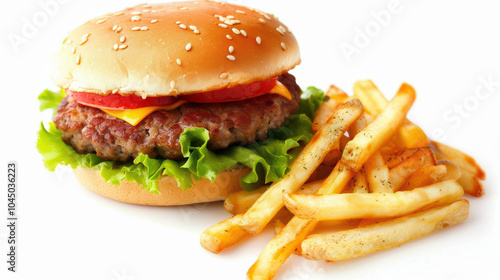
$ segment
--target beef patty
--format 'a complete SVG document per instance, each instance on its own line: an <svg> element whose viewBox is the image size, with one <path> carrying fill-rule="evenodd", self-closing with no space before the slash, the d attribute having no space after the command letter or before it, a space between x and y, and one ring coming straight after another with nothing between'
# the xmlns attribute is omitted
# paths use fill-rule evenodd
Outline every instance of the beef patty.
<svg viewBox="0 0 500 280"><path fill-rule="evenodd" d="M140 153L147 154L150 158L161 157L171 159L178 159L182 157L179 140L179 136L185 129L193 127L203 127L209 131L210 139L207 147L212 150L225 148L234 143L248 144L253 143L257 140L266 140L268 130L277 128L297 109L301 90L295 81L295 77L287 73L280 76L278 80L287 87L293 97L291 101L279 95L273 94L268 94L246 100L213 104L187 103L173 110L167 111L156 111L148 116L135 126L107 114L99 109L83 105L68 97L64 98L60 105L54 118L54 122L57 128L62 131L62 139L80 153L95 153L100 157L107 160L126 161L136 157Z"/></svg>

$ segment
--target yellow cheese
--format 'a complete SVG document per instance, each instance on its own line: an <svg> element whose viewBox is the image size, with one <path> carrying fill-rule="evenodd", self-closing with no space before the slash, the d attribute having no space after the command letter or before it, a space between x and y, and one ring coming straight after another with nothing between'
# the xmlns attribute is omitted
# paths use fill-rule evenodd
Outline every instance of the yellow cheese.
<svg viewBox="0 0 500 280"><path fill-rule="evenodd" d="M136 125L146 117L150 114L156 111L161 110L172 110L188 102L184 100L180 100L172 104L165 106L152 106L134 109L119 110L101 109L103 111L112 116L125 121L134 126Z"/></svg>
<svg viewBox="0 0 500 280"><path fill-rule="evenodd" d="M276 85L269 93L281 95L289 100L293 99L290 93L286 87L282 84L279 82L278 81Z"/></svg>
<svg viewBox="0 0 500 280"><path fill-rule="evenodd" d="M150 114L156 111L161 110L172 110L188 102L184 100L180 100L172 104L165 106L152 106L134 109L117 110L107 109L100 109L103 111L112 116L125 121L134 126L136 125L146 117ZM273 94L277 94L282 96L290 100L292 99L291 94L285 86L279 82L277 82L276 86L268 93Z"/></svg>

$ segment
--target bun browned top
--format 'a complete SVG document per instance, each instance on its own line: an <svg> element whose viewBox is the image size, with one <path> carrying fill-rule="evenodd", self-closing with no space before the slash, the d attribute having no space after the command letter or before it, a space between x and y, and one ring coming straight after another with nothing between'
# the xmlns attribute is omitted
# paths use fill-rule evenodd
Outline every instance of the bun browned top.
<svg viewBox="0 0 500 280"><path fill-rule="evenodd" d="M285 73L300 63L298 44L294 36L287 27L272 15L261 11L231 4L206 1L178 2L160 4L143 4L93 19L71 31L53 58L53 79L59 87L77 92L89 92L101 95L116 93L124 95L135 94L144 97L181 95L219 89L264 80Z"/></svg>

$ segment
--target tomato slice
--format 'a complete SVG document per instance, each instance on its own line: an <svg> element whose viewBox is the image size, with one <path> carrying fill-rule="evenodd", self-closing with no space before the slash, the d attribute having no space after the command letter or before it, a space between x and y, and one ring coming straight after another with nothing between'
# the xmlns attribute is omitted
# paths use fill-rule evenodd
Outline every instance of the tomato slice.
<svg viewBox="0 0 500 280"><path fill-rule="evenodd" d="M227 88L219 90L211 91L182 96L182 99L187 101L199 103L219 103L224 102L237 101L257 97L267 93L276 86L277 82L277 76L272 78L264 81L255 82L247 85L241 85L230 88Z"/></svg>
<svg viewBox="0 0 500 280"><path fill-rule="evenodd" d="M275 87L277 83L277 77L272 78L264 81L255 82L247 85L241 85L229 88L181 96L182 97L164 96L143 98L139 96L133 95L123 96L118 94L114 94L103 96L91 93L67 91L67 94L80 103L87 106L105 109L133 109L152 106L164 106L172 104L180 100L184 100L189 102L202 103L218 103L236 101L257 97L267 93Z"/></svg>
<svg viewBox="0 0 500 280"><path fill-rule="evenodd" d="M107 109L133 109L151 106L163 106L172 104L178 100L176 97L171 96L149 97L145 99L139 96L133 95L124 96L116 94L106 95L108 96L103 96L91 93L79 92L75 92L67 91L67 94L72 96L75 100L82 104L87 106L100 108Z"/></svg>

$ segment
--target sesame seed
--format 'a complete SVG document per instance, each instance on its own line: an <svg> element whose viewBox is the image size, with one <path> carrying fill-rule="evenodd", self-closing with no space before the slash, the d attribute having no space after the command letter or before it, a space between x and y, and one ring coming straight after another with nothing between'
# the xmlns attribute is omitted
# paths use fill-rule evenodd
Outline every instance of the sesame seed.
<svg viewBox="0 0 500 280"><path fill-rule="evenodd" d="M150 29L146 26L142 26L144 27L141 27L140 31L141 30L142 31L146 31Z"/></svg>
<svg viewBox="0 0 500 280"><path fill-rule="evenodd" d="M232 37L230 35L226 35L226 38L230 40L232 40Z"/></svg>
<svg viewBox="0 0 500 280"><path fill-rule="evenodd" d="M232 55L228 55L226 56L229 60L234 61L235 59L236 58Z"/></svg>
<svg viewBox="0 0 500 280"><path fill-rule="evenodd" d="M285 35L285 34L281 29L277 28L276 29L281 35Z"/></svg>
<svg viewBox="0 0 500 280"><path fill-rule="evenodd" d="M182 63L180 59L176 59L176 63L179 65L182 65Z"/></svg>
<svg viewBox="0 0 500 280"><path fill-rule="evenodd" d="M150 4L146 4L141 7L145 8L150 8L153 6Z"/></svg>
<svg viewBox="0 0 500 280"><path fill-rule="evenodd" d="M240 34L240 31L238 29L234 28L232 28L232 31L236 34Z"/></svg>
<svg viewBox="0 0 500 280"><path fill-rule="evenodd" d="M135 26L136 27L132 27L131 30L134 31L138 31L142 28L141 27Z"/></svg>
<svg viewBox="0 0 500 280"><path fill-rule="evenodd" d="M196 26L193 25L189 25L189 28L194 31L195 30L197 29Z"/></svg>
<svg viewBox="0 0 500 280"><path fill-rule="evenodd" d="M74 47L71 48L71 53L75 54L76 52L76 48Z"/></svg>
<svg viewBox="0 0 500 280"><path fill-rule="evenodd" d="M222 79L224 79L228 77L228 73L221 73L219 77Z"/></svg>
<svg viewBox="0 0 500 280"><path fill-rule="evenodd" d="M247 13L245 12L240 10L236 10L236 13L245 14Z"/></svg>
<svg viewBox="0 0 500 280"><path fill-rule="evenodd" d="M263 23L267 23L266 22L264 19L260 18L259 17L259 21Z"/></svg>
<svg viewBox="0 0 500 280"><path fill-rule="evenodd" d="M76 62L77 65L79 65L81 61L81 55L78 55L75 62Z"/></svg>
<svg viewBox="0 0 500 280"><path fill-rule="evenodd" d="M126 38L125 36L121 36L119 40L121 43L125 42Z"/></svg>
<svg viewBox="0 0 500 280"><path fill-rule="evenodd" d="M129 14L136 15L140 15L143 13L136 11L132 12Z"/></svg>
<svg viewBox="0 0 500 280"><path fill-rule="evenodd" d="M154 19L152 20L151 21L152 25L153 24L158 22L160 20Z"/></svg>
<svg viewBox="0 0 500 280"><path fill-rule="evenodd" d="M189 44L186 44L185 48L187 52L188 51L191 50L192 46L191 43L187 43Z"/></svg>
<svg viewBox="0 0 500 280"><path fill-rule="evenodd" d="M225 18L230 19L234 19L235 17L231 15L229 15Z"/></svg>
<svg viewBox="0 0 500 280"><path fill-rule="evenodd" d="M121 28L123 27L119 26L116 31L118 33L123 29Z"/></svg>
<svg viewBox="0 0 500 280"><path fill-rule="evenodd" d="M118 44L114 44L113 48L116 52L117 51L119 47Z"/></svg>
<svg viewBox="0 0 500 280"><path fill-rule="evenodd" d="M122 11L118 12L117 12L112 15L116 16L122 15L125 13Z"/></svg>
<svg viewBox="0 0 500 280"><path fill-rule="evenodd" d="M81 45L85 44L88 40L88 37L83 37L81 40L80 45Z"/></svg>
<svg viewBox="0 0 500 280"><path fill-rule="evenodd" d="M197 30L192 31L196 34L200 34L200 32L201 31Z"/></svg>
<svg viewBox="0 0 500 280"><path fill-rule="evenodd" d="M116 31L118 27L117 25L114 25L112 29L114 31Z"/></svg>
<svg viewBox="0 0 500 280"><path fill-rule="evenodd" d="M229 49L229 53L233 53L234 49L234 47L233 46L229 46L228 51Z"/></svg>
<svg viewBox="0 0 500 280"><path fill-rule="evenodd" d="M189 8L187 7L182 7L178 9L182 10L187 10Z"/></svg>
<svg viewBox="0 0 500 280"><path fill-rule="evenodd" d="M146 13L150 12L152 10L147 9L143 9L143 12Z"/></svg>
<svg viewBox="0 0 500 280"><path fill-rule="evenodd" d="M220 23L217 25L223 28L227 28L228 26L226 24Z"/></svg>
<svg viewBox="0 0 500 280"><path fill-rule="evenodd" d="M173 89L175 86L175 81L172 80L170 83L170 87Z"/></svg>
<svg viewBox="0 0 500 280"><path fill-rule="evenodd" d="M105 19L101 19L97 21L96 20L96 24L100 24L105 22L110 18L103 18Z"/></svg>
<svg viewBox="0 0 500 280"><path fill-rule="evenodd" d="M181 21L176 21L177 26L178 25L181 24Z"/></svg>
<svg viewBox="0 0 500 280"><path fill-rule="evenodd" d="M271 17L269 15L265 14L263 14L265 18L268 18L266 19L271 20Z"/></svg>
<svg viewBox="0 0 500 280"><path fill-rule="evenodd" d="M179 24L179 27L183 29L187 29L186 25L184 24Z"/></svg>
<svg viewBox="0 0 500 280"><path fill-rule="evenodd" d="M236 23L234 21L230 20L224 20L223 22L228 25L233 25Z"/></svg>
<svg viewBox="0 0 500 280"><path fill-rule="evenodd" d="M122 50L127 48L129 46L125 44L122 45L120 45L119 48L120 49Z"/></svg>
<svg viewBox="0 0 500 280"><path fill-rule="evenodd" d="M262 41L260 37L256 37L256 42L259 44L261 44Z"/></svg>
<svg viewBox="0 0 500 280"><path fill-rule="evenodd" d="M247 35L246 31L242 30L240 30L240 33L245 37L247 37Z"/></svg>
<svg viewBox="0 0 500 280"><path fill-rule="evenodd" d="M286 46L284 42L280 42L282 43L280 44L282 49L285 50L286 50Z"/></svg>
<svg viewBox="0 0 500 280"><path fill-rule="evenodd" d="M141 17L140 19L140 16L133 16L132 18L131 16L131 21L140 21Z"/></svg>

